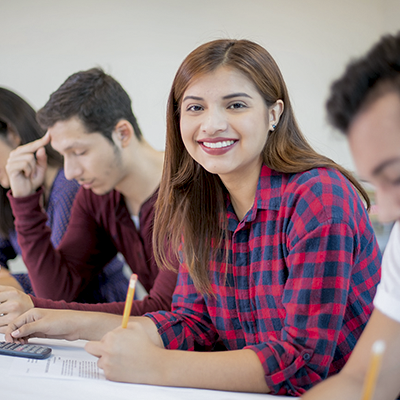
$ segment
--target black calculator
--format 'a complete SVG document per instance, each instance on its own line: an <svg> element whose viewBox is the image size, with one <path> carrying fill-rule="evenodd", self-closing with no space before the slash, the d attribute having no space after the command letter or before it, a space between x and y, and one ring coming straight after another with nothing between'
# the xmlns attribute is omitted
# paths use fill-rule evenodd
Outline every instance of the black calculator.
<svg viewBox="0 0 400 400"><path fill-rule="evenodd" d="M39 345L31 344L30 343L26 344L15 343L1 342L0 340L0 355L4 355L22 357L38 359L46 359L51 355L52 349L48 347Z"/></svg>

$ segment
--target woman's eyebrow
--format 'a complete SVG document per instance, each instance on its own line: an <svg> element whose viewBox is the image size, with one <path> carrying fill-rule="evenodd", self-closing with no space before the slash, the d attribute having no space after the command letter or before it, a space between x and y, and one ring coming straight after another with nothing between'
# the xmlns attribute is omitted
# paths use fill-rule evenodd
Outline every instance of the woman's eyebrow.
<svg viewBox="0 0 400 400"><path fill-rule="evenodd" d="M243 97L252 98L251 96L246 93L242 92L237 92L239 93L234 93L221 97L225 100L237 97ZM190 99L192 100L203 101L204 99L204 98L197 96L189 95L185 97L184 98L182 101L183 102Z"/></svg>
<svg viewBox="0 0 400 400"><path fill-rule="evenodd" d="M239 93L228 94L230 95L223 96L223 99L229 99L237 97L243 97L252 98L251 96L246 93L242 92L237 92Z"/></svg>
<svg viewBox="0 0 400 400"><path fill-rule="evenodd" d="M205 100L201 97L189 95L185 97L182 101L183 102L190 99L193 100L201 101Z"/></svg>

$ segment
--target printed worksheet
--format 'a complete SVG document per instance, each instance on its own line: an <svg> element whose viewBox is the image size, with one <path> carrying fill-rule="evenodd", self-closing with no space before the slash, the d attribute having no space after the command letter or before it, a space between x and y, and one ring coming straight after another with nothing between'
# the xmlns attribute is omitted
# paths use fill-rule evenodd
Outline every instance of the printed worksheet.
<svg viewBox="0 0 400 400"><path fill-rule="evenodd" d="M67 356L60 356L54 355L49 358L44 360L15 357L10 369L10 374L23 376L23 375L43 377L53 378L76 379L84 379L105 380L104 372L98 368L97 361L93 356L93 359L72 358Z"/></svg>

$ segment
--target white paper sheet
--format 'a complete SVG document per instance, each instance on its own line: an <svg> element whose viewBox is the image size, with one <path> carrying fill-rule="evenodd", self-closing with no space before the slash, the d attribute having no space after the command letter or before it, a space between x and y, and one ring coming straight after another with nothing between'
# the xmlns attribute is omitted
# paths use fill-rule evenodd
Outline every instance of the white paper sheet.
<svg viewBox="0 0 400 400"><path fill-rule="evenodd" d="M97 359L84 351L85 341L80 340L72 342L62 340L40 339L31 339L30 342L49 346L53 349L53 354L49 360L56 358L54 365L50 364L46 373L47 360L40 360L34 363L22 358L5 356L0 356L0 387L1 399L14 400L28 399L33 400L69 400L73 399L122 400L133 398L137 400L146 400L150 399L167 400L266 400L291 399L288 397L234 392L230 392L185 388L179 388L134 384L120 383L104 380L104 373L100 370L101 379L95 379L96 373L91 377L79 377L79 371L74 377L66 372L62 373L60 367L62 360L96 362ZM4 335L0 334L0 340L4 340ZM28 366L30 371L25 370Z"/></svg>
<svg viewBox="0 0 400 400"><path fill-rule="evenodd" d="M26 375L38 377L70 379L86 379L105 380L104 372L97 367L96 359L84 359L88 357L69 357L52 355L50 358L43 360L15 357L10 369L10 374L22 376Z"/></svg>

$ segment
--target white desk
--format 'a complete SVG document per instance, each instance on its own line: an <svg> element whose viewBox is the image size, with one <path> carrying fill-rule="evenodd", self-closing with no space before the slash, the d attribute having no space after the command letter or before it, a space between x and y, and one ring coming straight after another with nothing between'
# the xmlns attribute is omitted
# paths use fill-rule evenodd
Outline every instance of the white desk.
<svg viewBox="0 0 400 400"><path fill-rule="evenodd" d="M11 373L10 369L16 357L0 356L0 389L1 399L10 400L73 400L77 399L94 400L117 400L121 399L138 400L146 399L169 400L254 400L289 399L286 397L255 394L193 389L130 384L84 379L69 380L71 379L19 376ZM70 342L62 340L32 339L31 343L46 344L53 348L53 356L64 354L66 350L72 357L82 355L84 343L83 341ZM0 341L4 339L4 335L0 334Z"/></svg>

